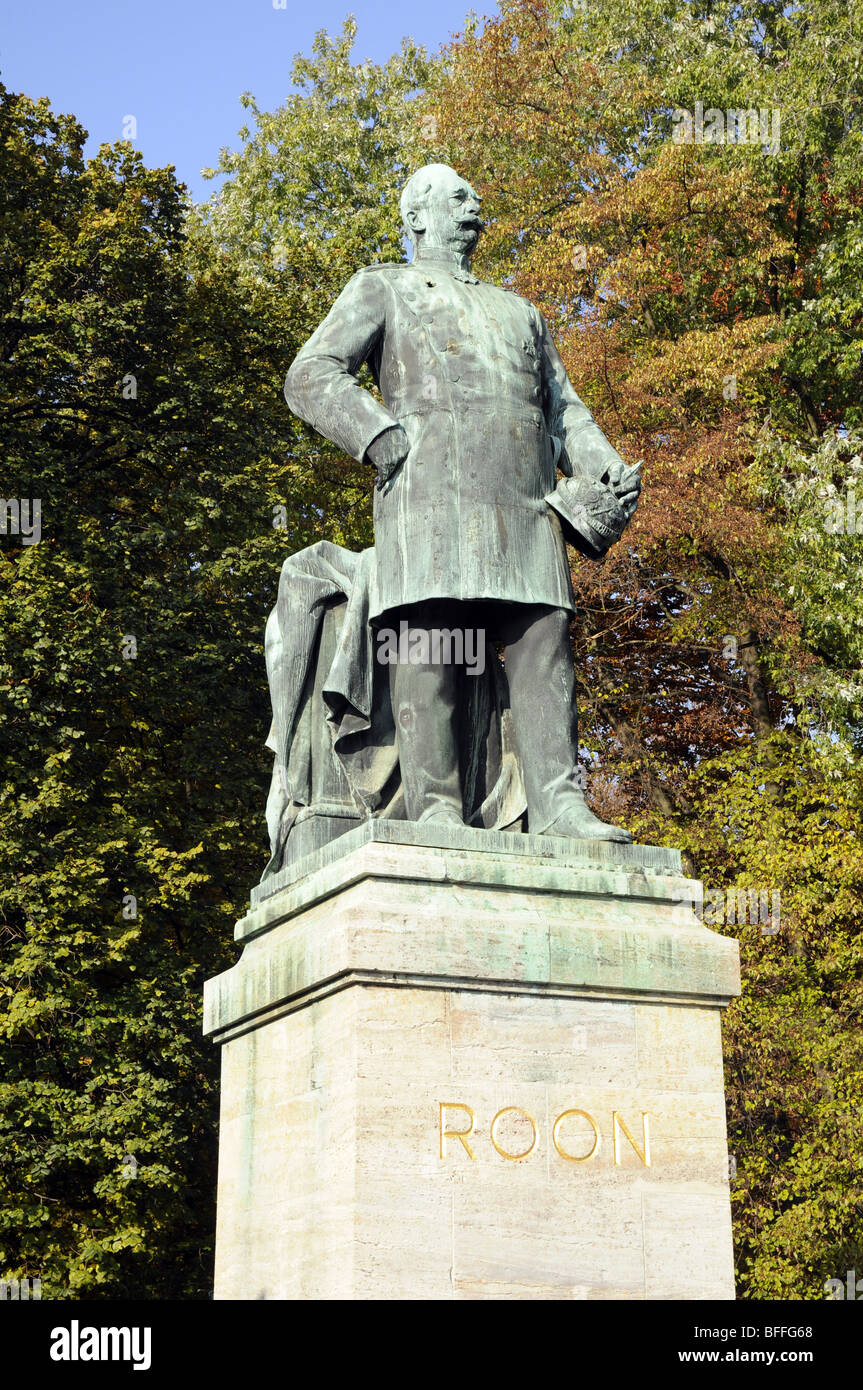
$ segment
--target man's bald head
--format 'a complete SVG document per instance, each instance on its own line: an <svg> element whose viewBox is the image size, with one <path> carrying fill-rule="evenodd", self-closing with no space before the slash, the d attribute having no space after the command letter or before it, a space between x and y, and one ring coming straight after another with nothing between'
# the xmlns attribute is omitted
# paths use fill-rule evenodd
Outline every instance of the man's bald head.
<svg viewBox="0 0 863 1390"><path fill-rule="evenodd" d="M479 217L480 199L469 183L447 164L433 163L422 167L410 176L403 189L400 200L400 207L405 230L416 252L420 247L451 250L468 256L474 249L482 227Z"/></svg>

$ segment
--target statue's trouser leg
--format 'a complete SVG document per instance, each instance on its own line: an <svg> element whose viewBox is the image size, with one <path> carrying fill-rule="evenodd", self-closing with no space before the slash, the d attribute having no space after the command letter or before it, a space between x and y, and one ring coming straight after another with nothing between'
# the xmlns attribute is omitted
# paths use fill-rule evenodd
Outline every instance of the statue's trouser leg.
<svg viewBox="0 0 863 1390"><path fill-rule="evenodd" d="M443 813L463 819L463 808L458 745L458 683L459 667L451 663L429 661L425 663L396 663L390 666L390 688L407 819L420 822ZM411 633L439 625L426 616L421 622L411 621Z"/></svg>
<svg viewBox="0 0 863 1390"><path fill-rule="evenodd" d="M570 615L563 609L529 606L520 614L512 615L502 633L505 644L505 663L515 733L527 801L530 833L542 833L562 814L584 798L578 784L578 731L575 677L570 640Z"/></svg>

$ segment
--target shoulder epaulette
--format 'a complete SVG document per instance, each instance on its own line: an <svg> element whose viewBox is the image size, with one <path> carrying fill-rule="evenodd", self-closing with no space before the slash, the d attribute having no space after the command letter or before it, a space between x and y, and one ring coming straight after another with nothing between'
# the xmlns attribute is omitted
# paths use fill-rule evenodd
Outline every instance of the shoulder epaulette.
<svg viewBox="0 0 863 1390"><path fill-rule="evenodd" d="M407 262L385 262L383 263L375 263L361 268L356 273L358 274L370 271L383 270L398 270L410 268Z"/></svg>

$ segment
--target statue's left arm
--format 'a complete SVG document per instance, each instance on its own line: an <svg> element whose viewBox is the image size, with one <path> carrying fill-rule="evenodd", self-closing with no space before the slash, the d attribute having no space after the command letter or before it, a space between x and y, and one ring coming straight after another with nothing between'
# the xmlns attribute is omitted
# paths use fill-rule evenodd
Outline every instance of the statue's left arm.
<svg viewBox="0 0 863 1390"><path fill-rule="evenodd" d="M585 404L574 389L542 315L536 313L539 322L540 352L544 407L548 431L562 446L558 464L566 475L600 480L615 465L625 468L624 461L605 436Z"/></svg>

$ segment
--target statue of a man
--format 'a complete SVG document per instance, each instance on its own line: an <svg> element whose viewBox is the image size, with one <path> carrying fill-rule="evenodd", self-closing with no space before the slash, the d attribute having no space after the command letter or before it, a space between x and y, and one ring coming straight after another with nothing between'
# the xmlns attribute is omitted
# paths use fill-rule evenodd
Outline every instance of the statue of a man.
<svg viewBox="0 0 863 1390"><path fill-rule="evenodd" d="M402 216L414 250L412 263L369 266L355 275L289 369L284 392L292 410L347 453L374 466L377 475L374 503L375 565L369 621L393 629L407 619L411 635L428 634L430 640L390 666L390 689L408 820L463 824L462 777L459 755L460 682L470 678L432 638L435 632L476 629L503 643L510 704L528 810L529 833L630 842L629 832L603 823L587 807L578 772L576 693L569 627L574 601L560 515L546 499L556 488L558 468L601 498L600 513L612 523L598 534L615 539L636 508L639 484L573 389L541 314L523 297L475 278L469 264L482 228L479 196L451 167L432 163L412 175L401 194ZM368 362L384 403L360 385L355 374Z"/></svg>

